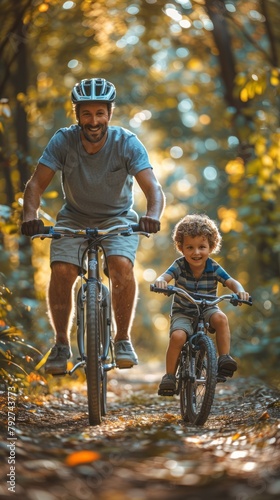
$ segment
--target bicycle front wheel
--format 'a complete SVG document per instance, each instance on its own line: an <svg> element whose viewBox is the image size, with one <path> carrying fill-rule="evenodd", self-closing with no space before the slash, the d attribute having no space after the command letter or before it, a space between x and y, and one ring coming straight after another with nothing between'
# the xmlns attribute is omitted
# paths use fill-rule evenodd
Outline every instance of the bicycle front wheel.
<svg viewBox="0 0 280 500"><path fill-rule="evenodd" d="M216 351L213 343L211 339L205 335L202 335L198 340L195 349L192 353L194 363L195 373L194 380L190 376L185 385L186 411L187 420L192 423L198 425L203 425L206 421L210 413L214 398L216 383Z"/></svg>
<svg viewBox="0 0 280 500"><path fill-rule="evenodd" d="M111 306L110 293L107 287L102 284L102 290L101 325L100 329L101 349L101 357L102 361L106 364L110 359L111 335ZM102 416L105 416L107 412L107 371L103 369L102 373L101 390L101 412Z"/></svg>
<svg viewBox="0 0 280 500"><path fill-rule="evenodd" d="M87 284L87 300L86 315L87 319L86 336L86 372L88 399L89 421L89 425L97 425L101 424L103 392L102 382L103 378L101 356L101 341L100 336L101 318L100 303L97 283L89 280Z"/></svg>

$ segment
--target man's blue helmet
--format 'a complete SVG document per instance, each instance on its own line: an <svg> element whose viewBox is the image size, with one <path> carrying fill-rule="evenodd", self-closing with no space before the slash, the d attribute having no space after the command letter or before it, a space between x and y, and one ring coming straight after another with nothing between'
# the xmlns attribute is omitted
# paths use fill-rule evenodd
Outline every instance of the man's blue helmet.
<svg viewBox="0 0 280 500"><path fill-rule="evenodd" d="M114 85L110 82L102 78L93 78L91 79L84 79L79 83L75 84L71 94L72 103L75 104L83 102L94 101L113 102L116 97L116 90Z"/></svg>

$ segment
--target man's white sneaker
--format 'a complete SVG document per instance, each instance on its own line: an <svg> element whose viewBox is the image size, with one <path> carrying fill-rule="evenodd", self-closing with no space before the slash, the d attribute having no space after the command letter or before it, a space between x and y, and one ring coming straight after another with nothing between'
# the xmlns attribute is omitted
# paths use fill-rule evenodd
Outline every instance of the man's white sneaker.
<svg viewBox="0 0 280 500"><path fill-rule="evenodd" d="M123 340L115 342L114 347L115 355L115 359L117 367L121 369L130 368L133 366L138 364L138 359L136 354L130 341L126 340Z"/></svg>

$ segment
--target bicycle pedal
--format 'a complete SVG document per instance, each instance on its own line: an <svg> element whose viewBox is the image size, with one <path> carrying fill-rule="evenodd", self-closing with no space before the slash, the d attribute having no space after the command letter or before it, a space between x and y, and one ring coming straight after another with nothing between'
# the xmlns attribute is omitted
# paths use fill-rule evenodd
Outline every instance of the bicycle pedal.
<svg viewBox="0 0 280 500"><path fill-rule="evenodd" d="M129 365L124 363L122 364L118 363L120 364L116 364L116 367L119 369L130 369L135 365L131 364Z"/></svg>
<svg viewBox="0 0 280 500"><path fill-rule="evenodd" d="M65 362L58 362L55 360L51 361L53 362L47 362L45 366L45 374L49 374L55 376L61 376L66 374L67 372L67 362L65 365Z"/></svg>
<svg viewBox="0 0 280 500"><path fill-rule="evenodd" d="M224 369L220 369L217 376L220 377L229 377L231 378L233 376L234 372L235 371Z"/></svg>
<svg viewBox="0 0 280 500"><path fill-rule="evenodd" d="M218 383L222 383L226 382L226 377L221 375L217 375L217 377L216 382Z"/></svg>
<svg viewBox="0 0 280 500"><path fill-rule="evenodd" d="M174 390L158 390L158 395L160 396L169 397L174 396L175 392L174 394Z"/></svg>

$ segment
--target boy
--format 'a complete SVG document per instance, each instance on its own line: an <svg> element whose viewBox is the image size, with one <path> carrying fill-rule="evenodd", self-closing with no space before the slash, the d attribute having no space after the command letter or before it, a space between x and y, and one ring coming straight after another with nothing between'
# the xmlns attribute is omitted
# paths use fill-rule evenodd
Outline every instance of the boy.
<svg viewBox="0 0 280 500"><path fill-rule="evenodd" d="M171 280L175 280L175 285L192 293L201 293L217 295L218 281L238 295L241 300L249 300L249 295L238 281L234 279L216 262L210 258L210 254L218 253L221 247L221 236L215 222L205 215L195 215L186 216L178 222L174 229L173 238L176 248L182 255L160 276L156 279L155 286L165 289ZM176 381L175 377L180 351L188 336L192 334L192 325L196 307L182 297L174 295L172 306L169 344L166 355L166 372L159 386L158 395L164 395L167 390L171 396L176 391ZM222 375L226 374L231 377L237 369L237 363L230 355L230 331L227 317L216 305L206 310L204 316L213 331L216 331L216 339L218 354L218 373Z"/></svg>

